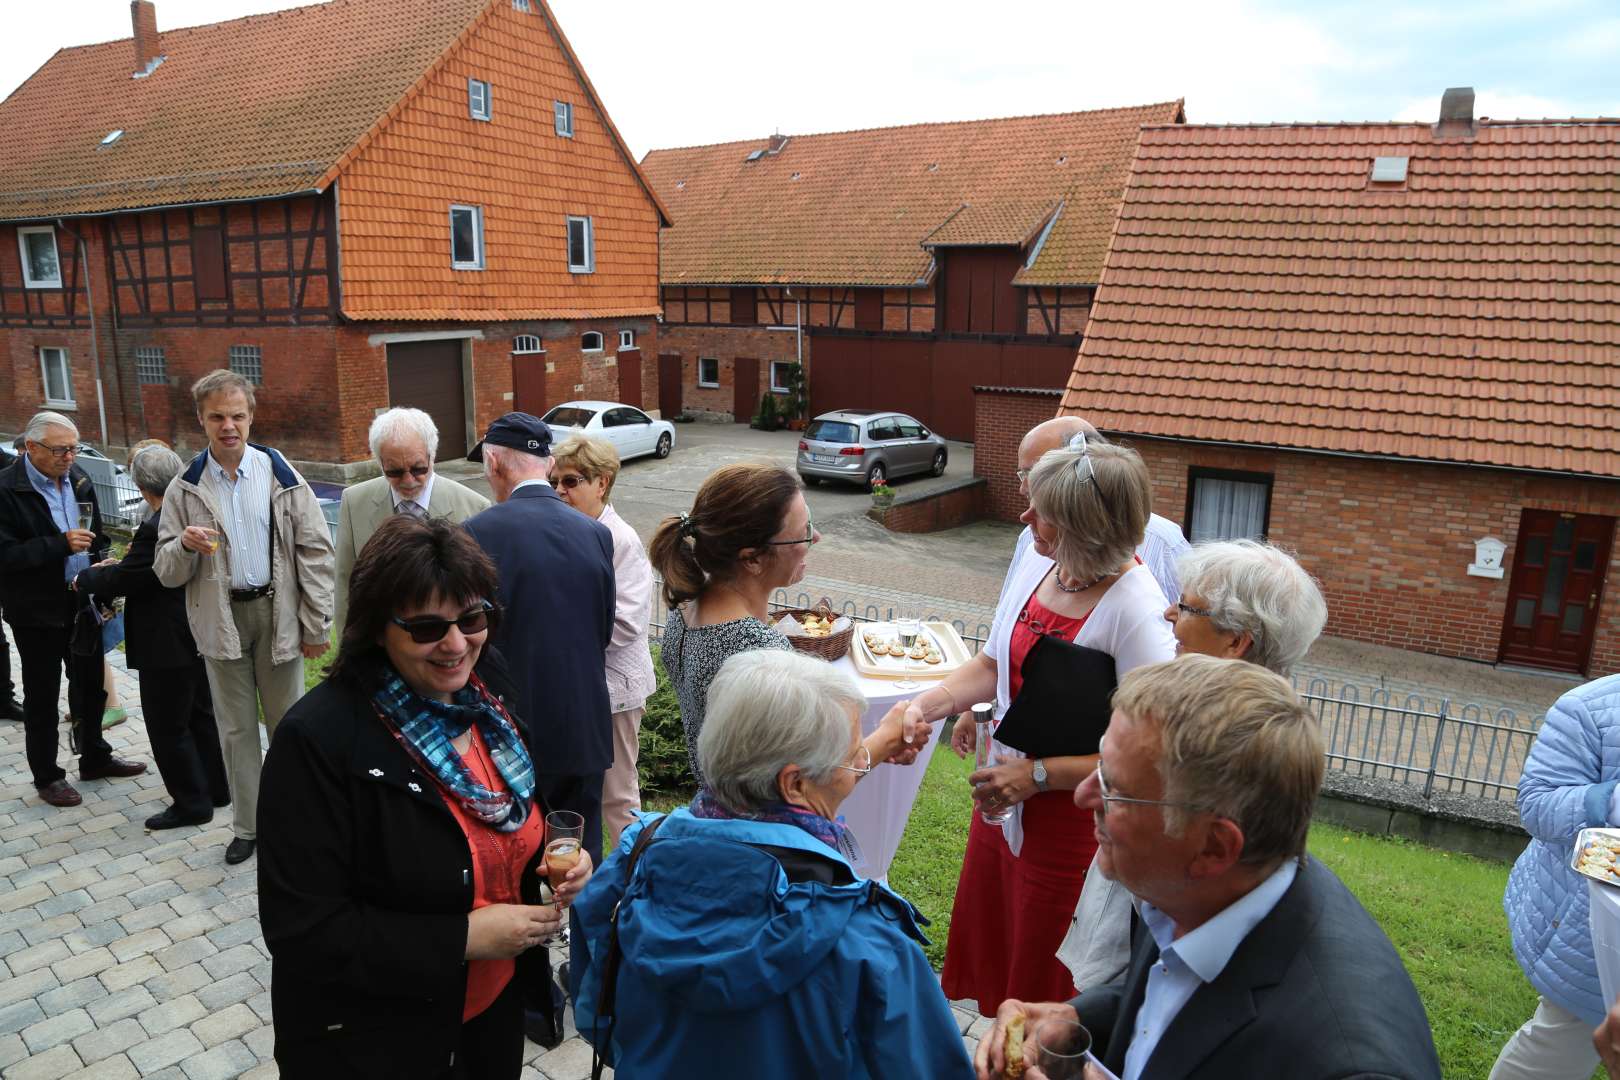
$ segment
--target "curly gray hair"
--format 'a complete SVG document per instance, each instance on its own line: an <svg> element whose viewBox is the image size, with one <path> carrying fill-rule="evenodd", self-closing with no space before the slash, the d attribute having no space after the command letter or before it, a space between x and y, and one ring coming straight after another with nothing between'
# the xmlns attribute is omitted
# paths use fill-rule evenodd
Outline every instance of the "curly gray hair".
<svg viewBox="0 0 1620 1080"><path fill-rule="evenodd" d="M1286 676L1319 636L1327 619L1327 607L1317 583L1291 554L1271 544L1243 539L1196 544L1177 560L1177 572L1184 596L1194 597L1209 610L1212 626L1226 634L1249 634L1251 643L1243 659Z"/></svg>

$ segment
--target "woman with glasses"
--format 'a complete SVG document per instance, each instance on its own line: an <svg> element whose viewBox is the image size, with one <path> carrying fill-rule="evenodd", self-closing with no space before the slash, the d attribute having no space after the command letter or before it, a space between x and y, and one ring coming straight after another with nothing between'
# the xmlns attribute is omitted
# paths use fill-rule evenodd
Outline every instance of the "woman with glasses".
<svg viewBox="0 0 1620 1080"><path fill-rule="evenodd" d="M707 719L697 745L707 783L685 809L635 822L578 903L576 1023L623 1080L685 1076L801 1078L968 1077L972 1073L958 1028L920 946L924 940L915 908L880 883L858 879L851 866L849 835L838 819L839 806L875 763L902 750L901 707L896 707L864 741L860 733L865 701L852 679L829 664L791 652L751 651L727 659L709 688ZM632 853L645 829L657 830L637 855ZM611 989L604 986L604 969L617 968Z"/></svg>
<svg viewBox="0 0 1620 1080"><path fill-rule="evenodd" d="M602 815L613 845L640 807L638 774L639 734L645 701L657 687L648 642L654 583L652 568L638 534L617 513L608 501L621 464L615 447L605 440L575 435L556 448L550 482L564 502L607 527L612 535L616 598L612 635L605 653L605 668L613 720L613 765L603 777Z"/></svg>
<svg viewBox="0 0 1620 1080"><path fill-rule="evenodd" d="M1068 927L1096 845L1091 816L1075 808L1071 794L1096 766L1098 741L1108 721L1108 696L1117 680L1135 667L1172 658L1175 642L1162 615L1166 600L1150 571L1133 557L1151 510L1148 470L1134 450L1078 435L1067 446L1043 454L1029 477L1030 506L1023 517L1035 539L1012 570L985 647L975 659L912 701L914 718L930 721L965 711L976 702L993 701L998 724L991 765L970 774L975 806L954 905L942 978L949 999L974 999L988 1016L1007 998L1046 1000L1073 993L1072 976L1055 955ZM976 748L973 725L959 719L952 736L952 747L963 756ZM1015 725L1035 737L1005 743ZM1055 747L1055 752L1027 753L1014 745Z"/></svg>
<svg viewBox="0 0 1620 1080"><path fill-rule="evenodd" d="M382 523L361 551L351 578L349 616L329 678L287 712L265 760L259 804L260 914L272 962L276 1062L286 1076L518 1078L524 1042L521 984L550 971L523 958L561 925L557 905L537 903L545 836L544 809L535 793L535 773L546 765L531 758L524 723L512 711L513 689L503 660L485 644L495 619L496 570L489 558L461 525L398 514ZM590 856L585 852L556 892L559 905L571 900L591 875Z"/></svg>
<svg viewBox="0 0 1620 1080"><path fill-rule="evenodd" d="M648 545L652 565L662 576L669 612L661 648L661 660L679 701L692 773L701 785L703 778L697 747L704 720L709 685L725 661L739 653L760 649L789 650L791 644L767 622L770 594L801 581L810 549L819 539L797 477L786 469L760 464L735 464L716 469L700 487L690 512L664 519Z"/></svg>

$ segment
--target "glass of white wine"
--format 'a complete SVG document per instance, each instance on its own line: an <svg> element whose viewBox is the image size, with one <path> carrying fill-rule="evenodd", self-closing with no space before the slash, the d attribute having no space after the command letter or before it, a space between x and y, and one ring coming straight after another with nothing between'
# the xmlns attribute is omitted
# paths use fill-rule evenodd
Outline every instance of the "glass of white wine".
<svg viewBox="0 0 1620 1080"><path fill-rule="evenodd" d="M919 667L919 663L908 655L912 651L922 633L919 608L912 604L905 604L897 608L897 615L895 624L897 637L901 645L909 653L904 662L908 669ZM909 675L895 683L895 688L902 691L911 691L919 688L921 684Z"/></svg>

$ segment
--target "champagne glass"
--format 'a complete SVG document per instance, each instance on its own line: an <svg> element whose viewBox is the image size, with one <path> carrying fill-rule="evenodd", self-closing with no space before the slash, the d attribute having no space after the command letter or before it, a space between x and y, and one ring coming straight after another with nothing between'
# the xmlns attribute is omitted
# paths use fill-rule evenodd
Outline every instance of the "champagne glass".
<svg viewBox="0 0 1620 1080"><path fill-rule="evenodd" d="M896 631L899 642L909 652L914 647L921 632L921 626L918 609L915 605L907 604L897 608ZM908 674L905 678L895 683L895 688L902 691L917 690L922 685ZM918 667L918 663L908 656L904 662L907 669Z"/></svg>
<svg viewBox="0 0 1620 1080"><path fill-rule="evenodd" d="M554 893L561 887L568 872L578 864L581 855L584 820L581 814L570 811L554 811L547 814L545 823L546 841L544 862L549 884ZM557 903L560 912L568 906L559 896Z"/></svg>
<svg viewBox="0 0 1620 1080"><path fill-rule="evenodd" d="M212 582L229 582L231 577L228 567L228 554L221 553L225 545L226 535L223 530L218 527L217 523L211 527L207 527L211 534L209 551L210 563L207 579Z"/></svg>
<svg viewBox="0 0 1620 1080"><path fill-rule="evenodd" d="M77 503L78 511L78 529L89 531L93 529L95 509L93 502L83 501Z"/></svg>
<svg viewBox="0 0 1620 1080"><path fill-rule="evenodd" d="M1035 1026L1030 1043L1035 1065L1051 1080L1081 1080L1089 1055L1091 1036L1085 1027L1075 1021L1054 1018L1043 1021Z"/></svg>

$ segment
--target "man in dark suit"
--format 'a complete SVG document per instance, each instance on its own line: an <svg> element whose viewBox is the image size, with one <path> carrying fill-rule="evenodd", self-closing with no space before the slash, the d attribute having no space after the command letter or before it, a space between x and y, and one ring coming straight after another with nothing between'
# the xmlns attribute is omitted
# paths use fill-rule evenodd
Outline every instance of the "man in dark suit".
<svg viewBox="0 0 1620 1080"><path fill-rule="evenodd" d="M519 714L527 722L539 796L548 810L572 810L584 818L583 846L600 866L603 776L613 762L611 706L605 677L604 652L612 634L615 605L612 535L606 527L566 505L548 483L552 467L550 430L541 420L527 413L509 413L497 419L467 457L482 462L497 504L466 521L466 527L494 561L499 572L501 619L489 643L502 653L514 673L519 693ZM528 1000L526 1030L542 1046L560 1042L560 1001Z"/></svg>
<svg viewBox="0 0 1620 1080"><path fill-rule="evenodd" d="M975 1059L979 1077L998 1075L1005 1062L1005 1024L1023 1013L1031 1038L1052 1020L1079 1021L1091 1032L1095 1057L1121 1080L1180 1080L1187 1077L1388 1078L1439 1080L1440 1069L1422 1003L1387 936L1331 871L1305 854L1306 836L1325 761L1319 724L1284 680L1254 664L1195 655L1138 669L1121 680L1097 768L1076 791L1076 804L1095 813L1100 871L1125 885L1138 900L1140 917L1128 970L1113 984L1087 988L1069 1003L1004 1002Z"/></svg>

